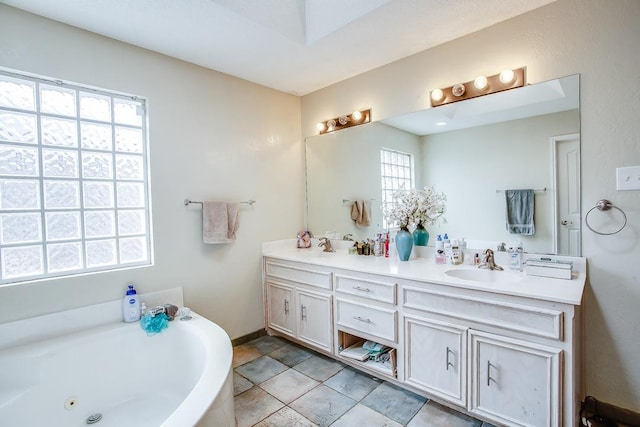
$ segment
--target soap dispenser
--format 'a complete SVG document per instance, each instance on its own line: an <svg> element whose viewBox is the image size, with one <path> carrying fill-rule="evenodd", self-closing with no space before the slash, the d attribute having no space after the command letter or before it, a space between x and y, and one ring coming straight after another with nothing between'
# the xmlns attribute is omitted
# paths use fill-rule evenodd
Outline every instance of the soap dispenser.
<svg viewBox="0 0 640 427"><path fill-rule="evenodd" d="M508 249L509 261L509 265L511 269L519 270L522 271L522 251L523 253L522 243L518 241L512 244Z"/></svg>
<svg viewBox="0 0 640 427"><path fill-rule="evenodd" d="M133 285L129 283L126 294L123 299L123 320L126 322L135 322L140 320L141 311L140 306L140 301L136 291Z"/></svg>

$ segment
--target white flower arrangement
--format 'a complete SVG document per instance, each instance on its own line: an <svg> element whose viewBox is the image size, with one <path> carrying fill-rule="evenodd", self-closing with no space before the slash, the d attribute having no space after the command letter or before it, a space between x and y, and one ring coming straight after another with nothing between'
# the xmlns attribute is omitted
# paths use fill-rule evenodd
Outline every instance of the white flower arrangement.
<svg viewBox="0 0 640 427"><path fill-rule="evenodd" d="M432 186L421 189L401 190L396 191L393 195L393 203L385 209L385 216L390 223L398 223L401 229L407 229L409 225L432 225L440 221L446 224L446 220L443 216L446 211L446 197L443 193L439 192Z"/></svg>

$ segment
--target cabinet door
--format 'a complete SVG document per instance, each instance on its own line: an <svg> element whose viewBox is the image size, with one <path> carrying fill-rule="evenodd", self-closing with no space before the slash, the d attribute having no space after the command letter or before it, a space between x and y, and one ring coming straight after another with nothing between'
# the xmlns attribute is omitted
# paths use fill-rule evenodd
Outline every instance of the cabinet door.
<svg viewBox="0 0 640 427"><path fill-rule="evenodd" d="M283 333L293 336L295 335L294 324L295 326L295 314L294 291L292 287L284 285L268 282L267 285L267 294L268 326Z"/></svg>
<svg viewBox="0 0 640 427"><path fill-rule="evenodd" d="M466 406L466 328L425 319L421 319L405 317L405 342L407 347L405 368L406 382L435 395L459 405Z"/></svg>
<svg viewBox="0 0 640 427"><path fill-rule="evenodd" d="M560 374L561 350L523 342L480 332L472 331L470 335L471 359L471 400L470 409L474 412L487 416L506 424L518 426L560 426Z"/></svg>
<svg viewBox="0 0 640 427"><path fill-rule="evenodd" d="M332 332L331 301L331 296L299 289L297 295L298 301L298 338L303 341L320 348L331 352L333 347Z"/></svg>

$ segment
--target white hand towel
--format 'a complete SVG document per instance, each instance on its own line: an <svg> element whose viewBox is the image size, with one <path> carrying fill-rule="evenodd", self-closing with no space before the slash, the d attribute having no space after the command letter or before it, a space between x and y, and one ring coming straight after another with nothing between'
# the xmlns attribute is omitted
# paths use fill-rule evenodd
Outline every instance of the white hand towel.
<svg viewBox="0 0 640 427"><path fill-rule="evenodd" d="M239 207L238 203L232 203L217 201L205 201L203 204L203 243L211 244L228 243L235 240L235 233L238 228L239 224L237 219Z"/></svg>

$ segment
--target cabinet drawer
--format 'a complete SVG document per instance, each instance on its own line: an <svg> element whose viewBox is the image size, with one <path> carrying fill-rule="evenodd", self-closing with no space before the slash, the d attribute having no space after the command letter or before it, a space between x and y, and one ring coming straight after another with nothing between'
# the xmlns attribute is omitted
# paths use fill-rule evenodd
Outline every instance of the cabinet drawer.
<svg viewBox="0 0 640 427"><path fill-rule="evenodd" d="M362 278L336 274L335 276L336 290L343 293L360 296L361 297L384 302L396 305L396 284L392 282L374 281Z"/></svg>
<svg viewBox="0 0 640 427"><path fill-rule="evenodd" d="M537 307L456 295L437 291L410 287L406 286L403 292L403 303L404 307L458 318L520 332L558 340L563 340L563 311L554 310Z"/></svg>
<svg viewBox="0 0 640 427"><path fill-rule="evenodd" d="M271 277L283 279L331 290L332 288L331 272L314 269L312 267L302 266L294 266L272 262L266 262L266 274Z"/></svg>
<svg viewBox="0 0 640 427"><path fill-rule="evenodd" d="M354 330L363 332L369 335L376 336L390 341L397 342L397 311L380 308L337 299L337 324Z"/></svg>

